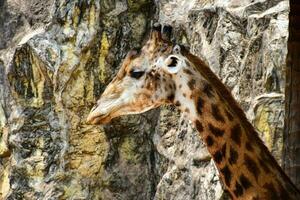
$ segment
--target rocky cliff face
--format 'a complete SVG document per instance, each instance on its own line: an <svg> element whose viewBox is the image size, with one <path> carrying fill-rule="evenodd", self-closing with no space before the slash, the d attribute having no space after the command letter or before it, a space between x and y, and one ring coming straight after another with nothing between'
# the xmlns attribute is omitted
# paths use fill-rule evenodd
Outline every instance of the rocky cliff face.
<svg viewBox="0 0 300 200"><path fill-rule="evenodd" d="M285 59L287 54L288 20L288 0L239 1L173 0L153 1L149 0L103 1L78 0L74 1L55 0L51 1L23 1L6 0L0 3L0 138L0 199L157 199L229 199L223 191L213 163L203 144L188 121L182 117L173 107L165 107L141 115L124 117L115 120L105 127L85 125L85 118L94 103L118 69L119 64L129 49L140 46L149 32L151 20L173 25L175 30L174 39L190 47L191 51L204 59L232 91L274 155L280 161L282 143L284 108Z"/></svg>

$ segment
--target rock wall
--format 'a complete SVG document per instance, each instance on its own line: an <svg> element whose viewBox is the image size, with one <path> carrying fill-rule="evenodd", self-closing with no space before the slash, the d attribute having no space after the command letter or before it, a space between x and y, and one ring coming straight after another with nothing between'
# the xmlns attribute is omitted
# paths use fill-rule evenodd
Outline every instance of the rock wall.
<svg viewBox="0 0 300 200"><path fill-rule="evenodd" d="M129 49L140 46L150 30L151 20L173 25L175 30L174 39L190 47L191 51L204 59L232 91L274 155L280 161L282 146L284 107L285 59L287 52L288 22L289 1L283 0L238 1L232 0L221 1L193 0L164 0L160 1L142 0L138 1L84 0L67 1L61 0L34 0L26 1L4 0L0 4L0 55L0 199L177 199L229 199L223 191L213 163L203 144L188 121L173 107L165 107L151 111L141 115L122 117L105 126L91 126L85 124L85 118L94 103L118 69L119 64Z"/></svg>

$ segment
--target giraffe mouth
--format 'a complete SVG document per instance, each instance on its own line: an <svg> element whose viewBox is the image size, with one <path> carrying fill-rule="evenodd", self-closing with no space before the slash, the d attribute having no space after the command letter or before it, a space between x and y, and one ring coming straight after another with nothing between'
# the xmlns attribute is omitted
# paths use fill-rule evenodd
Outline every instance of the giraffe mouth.
<svg viewBox="0 0 300 200"><path fill-rule="evenodd" d="M110 122L112 118L111 117L109 114L105 114L95 115L93 112L89 114L86 121L87 124L95 125L102 124L106 124Z"/></svg>

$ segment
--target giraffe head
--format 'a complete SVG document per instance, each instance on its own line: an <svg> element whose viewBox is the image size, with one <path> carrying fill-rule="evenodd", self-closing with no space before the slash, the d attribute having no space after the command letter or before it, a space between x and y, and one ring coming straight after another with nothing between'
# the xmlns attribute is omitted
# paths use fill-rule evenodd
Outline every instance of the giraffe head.
<svg viewBox="0 0 300 200"><path fill-rule="evenodd" d="M180 45L173 45L168 39L172 28L168 26L163 28L165 29L161 34L161 26L159 25L154 27L146 44L139 50L131 50L127 55L123 62L119 71L114 79L109 84L88 116L87 122L93 124L103 124L107 123L113 118L124 115L141 113L164 104L169 104L173 103L176 88L173 76L180 71L185 64L184 58L181 54Z"/></svg>

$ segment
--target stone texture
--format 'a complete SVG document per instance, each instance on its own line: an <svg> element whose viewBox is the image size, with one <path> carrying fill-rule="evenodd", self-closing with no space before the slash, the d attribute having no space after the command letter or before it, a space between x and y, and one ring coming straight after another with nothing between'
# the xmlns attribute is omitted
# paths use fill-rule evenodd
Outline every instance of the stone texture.
<svg viewBox="0 0 300 200"><path fill-rule="evenodd" d="M193 199L229 199L223 190L213 163L204 145L189 122L173 107L165 107L141 115L122 117L105 126L92 126L84 124L86 116L100 94L119 68L119 64L129 49L140 46L149 31L152 18L175 27L174 39L190 47L193 53L203 58L228 86L247 113L249 118L260 132L267 145L279 161L281 157L284 109L285 58L287 53L288 19L288 1L284 0L271 1L265 0L256 1L245 0L241 1L229 0L224 1L204 0L120 1L103 0L99 1L81 0L70 1L58 0L53 1L37 0L24 1L6 0L0 3L0 53L0 199L174 199L178 200Z"/></svg>
<svg viewBox="0 0 300 200"><path fill-rule="evenodd" d="M174 108L164 108L161 112L158 132L154 136L154 143L159 153L168 160L167 166L165 166L158 162L160 166L164 166L166 170L162 176L158 185L154 200L155 199L197 199L201 200L212 199L221 199L227 197L223 192L215 166L205 146L197 134L191 123L187 121L185 116L180 116L179 111L174 112Z"/></svg>

